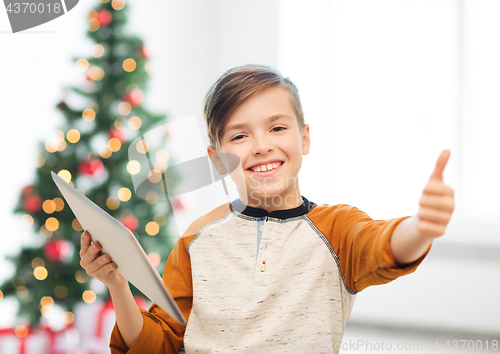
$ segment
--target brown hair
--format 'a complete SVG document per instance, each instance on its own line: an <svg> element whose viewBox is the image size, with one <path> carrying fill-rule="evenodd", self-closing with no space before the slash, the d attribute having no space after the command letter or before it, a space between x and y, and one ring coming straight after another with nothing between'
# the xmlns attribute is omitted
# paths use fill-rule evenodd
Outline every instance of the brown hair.
<svg viewBox="0 0 500 354"><path fill-rule="evenodd" d="M220 146L222 131L229 118L236 108L251 96L273 86L280 86L287 90L294 110L297 117L301 133L305 124L303 111L297 87L294 84L288 77L284 78L278 70L270 66L254 64L249 64L228 69L210 88L205 96L204 115L206 121L210 145L214 146L218 150Z"/></svg>

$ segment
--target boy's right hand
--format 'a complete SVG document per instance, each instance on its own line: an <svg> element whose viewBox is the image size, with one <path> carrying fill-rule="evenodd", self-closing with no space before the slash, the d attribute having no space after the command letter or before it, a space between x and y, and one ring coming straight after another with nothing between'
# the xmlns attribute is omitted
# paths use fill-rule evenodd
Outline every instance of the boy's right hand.
<svg viewBox="0 0 500 354"><path fill-rule="evenodd" d="M117 265L112 260L109 254L100 252L102 248L98 241L92 243L90 235L86 230L81 237L81 244L80 255L81 259L80 264L87 274L101 281L110 288L119 288L127 285L127 281L117 270Z"/></svg>

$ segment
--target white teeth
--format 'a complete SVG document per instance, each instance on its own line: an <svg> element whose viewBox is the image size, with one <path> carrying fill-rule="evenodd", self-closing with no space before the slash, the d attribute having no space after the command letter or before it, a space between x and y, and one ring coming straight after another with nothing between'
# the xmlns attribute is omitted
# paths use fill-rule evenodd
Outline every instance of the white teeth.
<svg viewBox="0 0 500 354"><path fill-rule="evenodd" d="M281 162L275 162L275 163L264 165L259 166L252 168L253 171L258 172L263 172L271 170L280 166L281 164Z"/></svg>

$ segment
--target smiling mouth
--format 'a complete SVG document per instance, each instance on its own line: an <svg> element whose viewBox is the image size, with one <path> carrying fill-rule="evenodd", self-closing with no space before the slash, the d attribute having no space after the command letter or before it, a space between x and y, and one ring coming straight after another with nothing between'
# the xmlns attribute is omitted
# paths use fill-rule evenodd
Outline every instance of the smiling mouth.
<svg viewBox="0 0 500 354"><path fill-rule="evenodd" d="M269 170L263 171L255 171L250 168L247 168L247 171L257 174L270 174L276 170L279 170L285 163L282 161L280 161L278 166Z"/></svg>
<svg viewBox="0 0 500 354"><path fill-rule="evenodd" d="M265 165L258 166L251 168L247 169L248 171L256 173L260 173L271 172L275 170L275 169L279 169L284 163L283 161L280 161L278 162Z"/></svg>

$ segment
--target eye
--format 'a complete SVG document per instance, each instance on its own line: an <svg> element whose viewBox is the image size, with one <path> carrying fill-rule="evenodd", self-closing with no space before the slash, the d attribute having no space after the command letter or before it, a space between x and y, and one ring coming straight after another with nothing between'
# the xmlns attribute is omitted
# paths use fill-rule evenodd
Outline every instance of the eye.
<svg viewBox="0 0 500 354"><path fill-rule="evenodd" d="M284 130L287 128L285 127L276 127L272 129L274 130L279 128L283 130Z"/></svg>
<svg viewBox="0 0 500 354"><path fill-rule="evenodd" d="M238 135L234 137L229 141L239 140L241 140L237 138L241 137L245 137L242 135Z"/></svg>

